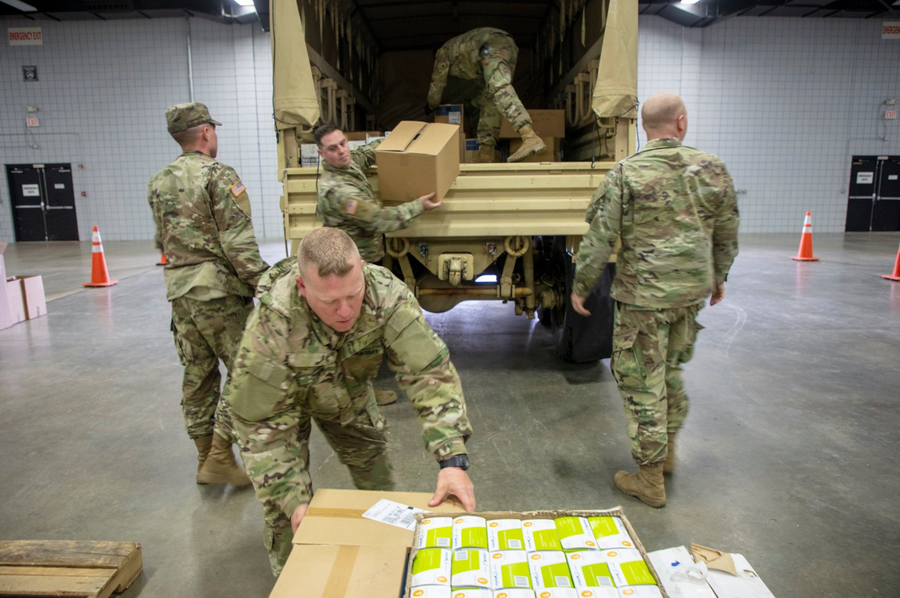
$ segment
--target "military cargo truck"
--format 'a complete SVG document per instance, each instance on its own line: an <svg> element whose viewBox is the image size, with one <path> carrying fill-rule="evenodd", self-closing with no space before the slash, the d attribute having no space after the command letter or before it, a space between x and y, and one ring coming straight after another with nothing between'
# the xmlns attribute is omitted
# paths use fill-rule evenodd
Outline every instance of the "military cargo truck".
<svg viewBox="0 0 900 598"><path fill-rule="evenodd" d="M638 3L633 0L528 0L477 2L417 2L402 0L271 0L269 17L274 63L274 104L285 233L295 251L299 239L321 224L316 217L318 167L314 162L312 131L317 122L332 122L346 131L388 131L402 120L427 120L425 106L435 50L448 39L476 27L491 26L510 32L520 49L513 83L526 108L566 110L566 136L559 141L561 155L550 152L538 162L482 164L461 164L459 175L440 208L419 216L410 228L387 235L385 265L408 284L426 311L443 312L466 300L490 300L513 304L516 314L539 318L552 329L560 358L587 363L610 355L613 306L608 292L615 266L611 263L589 299L590 319L574 314L570 301L574 254L587 227L584 216L590 197L612 165L635 150L637 32ZM370 180L377 194L377 171ZM365 139L365 132L350 138Z"/></svg>

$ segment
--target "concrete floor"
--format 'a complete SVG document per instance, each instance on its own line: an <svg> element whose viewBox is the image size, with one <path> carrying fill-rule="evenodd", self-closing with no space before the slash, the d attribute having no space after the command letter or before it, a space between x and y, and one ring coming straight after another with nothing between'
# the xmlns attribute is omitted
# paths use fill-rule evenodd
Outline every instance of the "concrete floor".
<svg viewBox="0 0 900 598"><path fill-rule="evenodd" d="M556 361L549 331L496 303L469 303L428 319L449 345L462 378L475 434L470 444L473 477L480 509L605 508L622 504L648 551L693 542L745 554L777 597L900 596L900 479L898 475L900 412L900 285L878 277L892 268L900 235L815 235L817 263L791 262L798 241L793 235L746 235L722 305L701 312L704 329L685 377L693 407L679 447L679 471L668 484L669 506L657 511L615 491L612 473L631 464L622 405L606 361L592 366L569 366ZM194 485L195 452L183 431L178 403L181 373L168 327L169 317L157 255L149 243L105 243L111 274L121 282L108 290L80 290L89 270L90 244L10 245L6 258L11 274L42 273L50 296L49 315L0 332L0 539L82 539L136 541L144 546L144 574L124 596L150 598L180 596L266 596L273 584L262 543L262 513L252 492ZM438 468L423 449L414 413L405 399L387 409L398 490L432 491ZM318 432L313 432L312 471L316 487L350 488L350 479ZM273 261L284 255L283 244L264 243L264 255Z"/></svg>

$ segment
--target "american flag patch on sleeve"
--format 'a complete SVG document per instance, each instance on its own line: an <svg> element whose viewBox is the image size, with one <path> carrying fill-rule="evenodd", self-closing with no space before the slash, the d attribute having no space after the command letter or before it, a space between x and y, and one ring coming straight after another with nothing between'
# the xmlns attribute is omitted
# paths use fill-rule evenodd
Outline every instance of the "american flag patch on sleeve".
<svg viewBox="0 0 900 598"><path fill-rule="evenodd" d="M246 191L246 188L241 181L237 181L233 186L232 184L231 191L235 198L239 196Z"/></svg>

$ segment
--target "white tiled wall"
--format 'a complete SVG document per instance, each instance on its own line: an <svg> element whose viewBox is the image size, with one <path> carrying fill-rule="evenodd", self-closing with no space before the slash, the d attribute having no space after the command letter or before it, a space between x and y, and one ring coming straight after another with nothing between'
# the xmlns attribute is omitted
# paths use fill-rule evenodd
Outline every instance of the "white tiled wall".
<svg viewBox="0 0 900 598"><path fill-rule="evenodd" d="M851 155L900 155L900 121L881 121L878 104L889 98L900 98L900 41L880 39L880 21L779 18L736 18L702 29L686 29L657 17L641 17L639 44L639 100L663 89L683 95L689 110L689 131L684 143L718 154L727 164L738 188L743 232L798 232L807 209L812 211L815 231L839 232L844 230Z"/></svg>
<svg viewBox="0 0 900 598"><path fill-rule="evenodd" d="M249 190L257 236L279 237L282 233L274 133L271 123L271 66L268 35L257 24L228 25L200 19L81 21L62 23L42 20L44 46L0 46L0 164L72 162L80 236L89 241L91 227L98 224L105 240L152 239L153 225L146 199L146 183L152 175L181 152L166 131L164 113L168 105L189 100L187 34L191 28L195 100L207 103L213 117L225 125L219 129L219 160L236 168ZM4 170L0 193L0 241L14 241L10 201ZM25 128L25 105L39 107L40 128ZM22 82L21 66L38 65L39 82ZM0 25L17 26L18 22L0 21Z"/></svg>
<svg viewBox="0 0 900 598"><path fill-rule="evenodd" d="M67 22L42 21L44 46L0 46L0 164L72 162L76 193L78 216L81 239L89 239L91 226L97 223L108 240L151 239L153 227L145 197L147 179L180 152L165 130L164 111L168 105L189 100L186 32L191 31L195 100L207 103L214 118L225 124L219 130L219 159L237 169L250 191L258 237L282 235L274 133L271 123L271 64L268 37L257 24L227 25L201 19L161 19ZM686 143L721 155L737 181L744 232L796 232L806 210L813 210L816 231L843 231L851 154L900 154L900 121L879 121L878 104L885 99L900 97L900 41L879 39L880 22L851 20L736 18L702 29L685 29L658 17L640 17L639 99L662 89L682 94L690 111L690 128ZM14 241L7 183L0 184L0 241ZM39 106L40 128L25 128L25 105ZM26 83L21 80L22 65L38 65L40 82ZM18 26L18 22L0 21L5 26Z"/></svg>

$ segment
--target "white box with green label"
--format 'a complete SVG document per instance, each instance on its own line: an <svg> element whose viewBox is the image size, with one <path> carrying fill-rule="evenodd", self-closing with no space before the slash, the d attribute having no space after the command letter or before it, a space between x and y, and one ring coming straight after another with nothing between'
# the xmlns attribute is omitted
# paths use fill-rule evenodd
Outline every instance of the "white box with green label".
<svg viewBox="0 0 900 598"><path fill-rule="evenodd" d="M493 591L493 598L535 598L535 593L529 589L503 589Z"/></svg>
<svg viewBox="0 0 900 598"><path fill-rule="evenodd" d="M640 586L627 586L619 589L619 598L662 598L662 594L658 588L658 587L650 585L642 585Z"/></svg>
<svg viewBox="0 0 900 598"><path fill-rule="evenodd" d="M445 586L449 587L451 571L451 552L445 549L427 548L416 551L412 567L411 587L434 585Z"/></svg>
<svg viewBox="0 0 900 598"><path fill-rule="evenodd" d="M625 527L620 517L605 516L603 517L589 517L588 521L592 530L593 535L600 549L627 548L633 548L634 544Z"/></svg>
<svg viewBox="0 0 900 598"><path fill-rule="evenodd" d="M411 598L451 598L451 591L449 586L441 586L429 585L428 586L412 587Z"/></svg>
<svg viewBox="0 0 900 598"><path fill-rule="evenodd" d="M565 553L561 551L544 551L529 554L529 565L533 589L548 588L575 588L573 583Z"/></svg>
<svg viewBox="0 0 900 598"><path fill-rule="evenodd" d="M490 553L491 571L491 581L493 589L498 590L502 589L531 588L530 569L528 563L528 554L523 551L500 551Z"/></svg>
<svg viewBox="0 0 900 598"><path fill-rule="evenodd" d="M491 576L489 553L485 550L467 549L453 551L451 584L453 588L491 588L490 576Z"/></svg>
<svg viewBox="0 0 900 598"><path fill-rule="evenodd" d="M535 598L591 598L589 593L580 594L577 590L569 588L540 588L535 590Z"/></svg>
<svg viewBox="0 0 900 598"><path fill-rule="evenodd" d="M522 522L516 519L487 520L487 533L488 547L491 552L506 550L525 550Z"/></svg>
<svg viewBox="0 0 900 598"><path fill-rule="evenodd" d="M609 588L614 590L611 596L617 597L616 586L610 568L610 563L601 551L581 551L566 554L571 575L576 588Z"/></svg>
<svg viewBox="0 0 900 598"><path fill-rule="evenodd" d="M450 549L452 545L452 530L453 518L449 517L433 517L421 521L419 525L419 531L416 544L417 548L441 548Z"/></svg>
<svg viewBox="0 0 900 598"><path fill-rule="evenodd" d="M556 527L556 523L551 519L535 519L522 522L525 547L528 552L543 551L561 551L562 547Z"/></svg>
<svg viewBox="0 0 900 598"><path fill-rule="evenodd" d="M493 598L493 591L489 589L475 588L470 588L460 589L454 588L451 593L451 598Z"/></svg>
<svg viewBox="0 0 900 598"><path fill-rule="evenodd" d="M554 519L561 544L564 551L575 550L597 550L597 544L586 517L566 516Z"/></svg>
<svg viewBox="0 0 900 598"><path fill-rule="evenodd" d="M482 517L465 515L465 516L456 517L453 521L452 536L452 546L454 550L463 549L488 549L487 539L486 520Z"/></svg>
<svg viewBox="0 0 900 598"><path fill-rule="evenodd" d="M609 569L616 587L620 589L624 586L655 585L656 581L647 564L638 550L625 548L600 551L601 556L609 563Z"/></svg>

